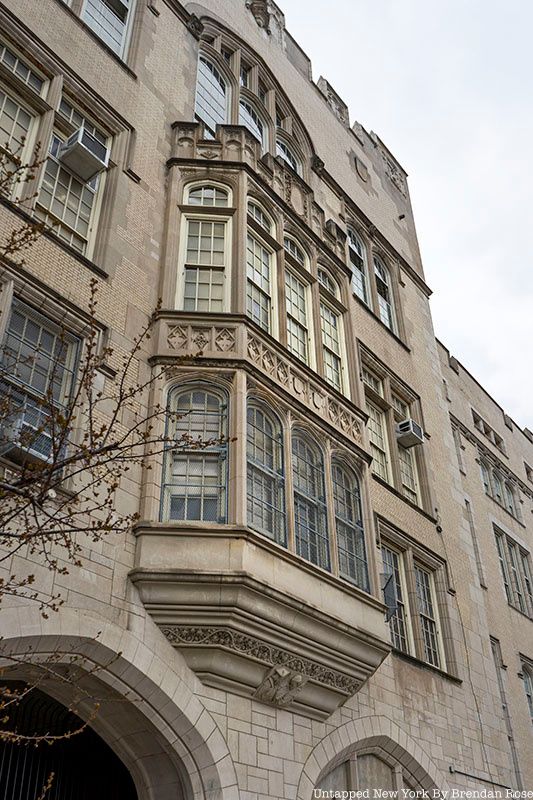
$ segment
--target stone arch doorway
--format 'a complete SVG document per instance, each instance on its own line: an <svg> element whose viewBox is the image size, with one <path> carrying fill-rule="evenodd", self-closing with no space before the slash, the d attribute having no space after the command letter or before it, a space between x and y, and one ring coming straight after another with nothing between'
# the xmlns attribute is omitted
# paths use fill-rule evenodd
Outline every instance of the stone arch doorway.
<svg viewBox="0 0 533 800"><path fill-rule="evenodd" d="M50 788L46 795L47 800L125 800L139 800L134 782L126 767L113 751L90 726L84 726L83 720L53 698L35 687L23 696L10 715L9 728L24 736L48 735L59 738L52 744L42 742L39 746L0 741L0 796L7 798L35 798L40 796L50 780ZM21 683L12 685L12 689L24 692L29 687Z"/></svg>

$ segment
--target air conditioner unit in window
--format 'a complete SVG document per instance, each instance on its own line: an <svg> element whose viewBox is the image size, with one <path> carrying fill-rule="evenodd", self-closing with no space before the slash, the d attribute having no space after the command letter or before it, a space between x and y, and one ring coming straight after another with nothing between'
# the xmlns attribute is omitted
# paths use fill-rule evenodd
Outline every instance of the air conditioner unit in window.
<svg viewBox="0 0 533 800"><path fill-rule="evenodd" d="M31 460L50 461L52 457L52 436L45 430L38 430L41 426L31 420L32 412L28 411L21 411L4 421L0 429L0 456L9 455L17 461Z"/></svg>
<svg viewBox="0 0 533 800"><path fill-rule="evenodd" d="M109 149L82 126L63 143L59 149L58 159L85 183L107 168L109 160Z"/></svg>
<svg viewBox="0 0 533 800"><path fill-rule="evenodd" d="M421 426L412 419L406 419L396 425L396 437L399 444L405 448L409 448L423 443L424 439L424 435Z"/></svg>

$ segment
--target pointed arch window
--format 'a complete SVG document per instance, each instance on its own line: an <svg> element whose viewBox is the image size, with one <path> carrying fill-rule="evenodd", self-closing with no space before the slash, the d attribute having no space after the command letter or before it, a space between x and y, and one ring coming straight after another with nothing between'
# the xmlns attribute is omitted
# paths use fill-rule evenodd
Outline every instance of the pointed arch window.
<svg viewBox="0 0 533 800"><path fill-rule="evenodd" d="M302 434L295 433L292 440L292 467L294 491L294 515L296 551L300 556L322 568L330 570L330 557L325 495L324 466L322 454L317 445L309 440Z"/></svg>
<svg viewBox="0 0 533 800"><path fill-rule="evenodd" d="M360 488L358 479L354 472L343 465L334 461L332 465L332 478L339 570L340 575L365 591L369 591L368 569L364 534Z"/></svg>
<svg viewBox="0 0 533 800"><path fill-rule="evenodd" d="M357 296L366 304L370 306L370 298L368 284L366 254L366 249L363 242L356 232L352 229L348 227L348 244L350 265L352 272L352 282L353 288Z"/></svg>
<svg viewBox="0 0 533 800"><path fill-rule="evenodd" d="M374 267L380 319L391 331L396 332L395 316L390 276L389 270L378 256L374 256Z"/></svg>
<svg viewBox="0 0 533 800"><path fill-rule="evenodd" d="M227 396L216 388L200 386L174 390L170 396L167 435L176 441L176 448L169 447L165 453L163 482L162 521L200 521L218 523L226 523L227 443Z"/></svg>
<svg viewBox="0 0 533 800"><path fill-rule="evenodd" d="M244 126L260 141L262 154L267 151L267 129L262 119L252 104L245 100L241 100L239 106L239 123Z"/></svg>
<svg viewBox="0 0 533 800"><path fill-rule="evenodd" d="M273 224L270 218L260 205L253 200L249 200L247 209L250 216L268 233L272 233Z"/></svg>
<svg viewBox="0 0 533 800"><path fill-rule="evenodd" d="M298 175L302 175L302 165L300 160L296 155L292 148L283 140L278 137L276 141L276 154L284 160Z"/></svg>
<svg viewBox="0 0 533 800"><path fill-rule="evenodd" d="M283 445L281 424L276 416L256 401L250 399L247 410L247 517L249 526L281 545L286 546L283 456Z"/></svg>
<svg viewBox="0 0 533 800"><path fill-rule="evenodd" d="M196 117L204 123L205 129L210 138L214 138L217 124L224 124L228 122L229 93L226 80L218 68L207 58L201 54L198 63L195 109Z"/></svg>

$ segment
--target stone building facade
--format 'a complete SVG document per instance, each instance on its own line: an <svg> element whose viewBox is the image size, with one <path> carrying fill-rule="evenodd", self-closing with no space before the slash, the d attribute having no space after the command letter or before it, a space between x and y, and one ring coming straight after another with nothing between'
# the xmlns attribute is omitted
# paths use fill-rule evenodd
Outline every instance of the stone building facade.
<svg viewBox="0 0 533 800"><path fill-rule="evenodd" d="M27 155L38 142L49 156L23 190L34 214L54 227L33 246L23 268L2 265L2 336L12 336L29 323L50 334L64 320L80 348L92 278L99 278L99 321L117 357L127 350L161 297L155 336L137 366L141 376L154 364L165 365L166 379L145 401L186 412L176 431L230 439L208 450L155 457L149 471L134 470L121 482L116 511L141 515L133 532L83 544L83 566L62 576L31 563L41 588L64 596L66 604L46 621L32 604L7 603L2 612L3 656L31 651L33 660L54 652L65 665L74 653L99 668L89 680L108 697L90 726L125 768L130 787L116 796L160 800L310 800L314 789L499 790L533 787L533 586L530 570L533 498L533 443L435 339L405 172L378 136L351 122L347 107L325 78L313 83L310 61L285 27L283 12L270 0L39 0L4 0L0 5L0 128L3 141L23 144ZM103 163L96 178L66 143L71 136ZM19 218L7 199L0 206L0 234L6 237ZM55 702L70 703L64 684L50 687ZM113 365L101 379L113 387Z"/></svg>

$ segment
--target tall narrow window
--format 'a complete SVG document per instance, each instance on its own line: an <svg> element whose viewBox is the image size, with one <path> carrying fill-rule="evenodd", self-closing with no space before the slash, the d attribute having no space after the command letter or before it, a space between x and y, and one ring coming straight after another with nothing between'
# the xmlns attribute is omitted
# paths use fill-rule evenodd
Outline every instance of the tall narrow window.
<svg viewBox="0 0 533 800"><path fill-rule="evenodd" d="M14 299L0 352L2 368L2 379L0 383L0 392L10 398L9 407L15 411L8 427L19 432L21 442L25 450L39 458L47 460L51 458L54 445L53 437L50 428L53 408L61 409L66 407L71 396L74 381L79 342L74 336L66 335L62 329L29 306Z"/></svg>
<svg viewBox="0 0 533 800"><path fill-rule="evenodd" d="M250 318L269 333L271 329L271 282L273 253L257 237L248 231L247 238L247 313Z"/></svg>
<svg viewBox="0 0 533 800"><path fill-rule="evenodd" d="M253 106L245 100L241 100L239 106L239 120L240 124L245 126L259 141L261 144L261 150L264 154L267 148L266 128L263 121Z"/></svg>
<svg viewBox="0 0 533 800"><path fill-rule="evenodd" d="M487 465L482 461L480 461L480 467L483 484L486 494L491 495L491 488L490 471Z"/></svg>
<svg viewBox="0 0 533 800"><path fill-rule="evenodd" d="M305 363L309 363L309 338L307 300L307 286L292 273L287 270L286 277L287 335L287 343L288 349Z"/></svg>
<svg viewBox="0 0 533 800"><path fill-rule="evenodd" d="M440 666L439 641L439 634L435 609L434 590L431 573L424 569L419 565L415 564L415 570L416 592L424 646L425 660L429 663L438 667Z"/></svg>
<svg viewBox="0 0 533 800"><path fill-rule="evenodd" d="M385 418L382 410L373 404L367 401L367 407L369 416L368 425L368 431L371 451L373 457L372 468L375 473L385 480L389 481L389 460Z"/></svg>
<svg viewBox="0 0 533 800"><path fill-rule="evenodd" d="M219 312L224 310L224 299L228 254L228 233L229 219L222 217L201 217L187 213L185 217L186 232L183 276L183 310L191 311ZM222 208L229 204L229 194L224 188L209 185L191 188L188 192L186 201L188 205L216 206Z"/></svg>
<svg viewBox="0 0 533 800"><path fill-rule="evenodd" d="M226 522L226 460L227 445L223 438L227 436L227 409L225 396L213 390L201 386L173 392L170 397L168 435L174 437L178 445L177 449L169 448L165 456L162 515L164 521L202 521L220 523Z"/></svg>
<svg viewBox="0 0 533 800"><path fill-rule="evenodd" d="M276 141L276 154L284 160L298 175L302 175L302 167L300 159L296 155L290 146L281 139L279 137Z"/></svg>
<svg viewBox="0 0 533 800"><path fill-rule="evenodd" d="M503 485L502 480L499 474L496 470L493 470L492 475L493 497L498 503L503 504Z"/></svg>
<svg viewBox="0 0 533 800"><path fill-rule="evenodd" d="M508 539L507 540L507 545L509 556L512 586L514 592L515 604L518 609L524 613L528 611L522 583L521 567L519 557L518 549L515 543Z"/></svg>
<svg viewBox="0 0 533 800"><path fill-rule="evenodd" d="M368 571L365 544L359 481L352 471L337 463L332 464L332 477L339 569L339 574L365 591L369 591Z"/></svg>
<svg viewBox="0 0 533 800"><path fill-rule="evenodd" d="M322 338L324 369L324 375L327 381L340 391L343 391L343 382L341 352L341 333L340 329L341 323L341 319L340 314L336 312L328 305L321 301L320 306L321 334Z"/></svg>
<svg viewBox="0 0 533 800"><path fill-rule="evenodd" d="M389 270L387 268L379 257L375 255L374 260L374 267L380 319L391 331L396 332L395 318Z"/></svg>
<svg viewBox="0 0 533 800"><path fill-rule="evenodd" d="M416 470L415 457L412 449L403 447L398 444L398 454L402 487L402 492L409 500L415 504L419 504L419 494Z"/></svg>
<svg viewBox="0 0 533 800"><path fill-rule="evenodd" d="M387 577L391 576L394 583L396 602L396 606L395 611L389 622L392 642L395 648L405 653L410 653L409 636L409 631L408 627L409 623L407 607L404 598L404 581L402 573L403 567L400 554L396 551L382 543L381 551L383 563L384 573Z"/></svg>
<svg viewBox="0 0 533 800"><path fill-rule="evenodd" d="M350 266L352 270L352 278L353 288L358 297L369 305L369 298L367 272L366 257L366 249L362 241L352 228L348 228L348 242Z"/></svg>
<svg viewBox="0 0 533 800"><path fill-rule="evenodd" d="M200 54L198 66L195 109L197 118L201 120L204 124L206 132L212 139L215 135L217 124L225 124L228 120L228 93L226 80L216 66L204 56Z"/></svg>
<svg viewBox="0 0 533 800"><path fill-rule="evenodd" d="M112 51L122 56L126 47L128 29L131 23L134 0L85 0L81 15L83 20Z"/></svg>
<svg viewBox="0 0 533 800"><path fill-rule="evenodd" d="M318 448L301 435L295 434L292 440L292 464L294 491L294 509L296 548L298 554L309 561L325 569L330 570L329 543L326 512L323 458Z"/></svg>
<svg viewBox="0 0 533 800"><path fill-rule="evenodd" d="M10 171L15 167L15 161L9 156L22 157L26 148L27 139L32 119L30 113L17 101L0 89L0 147L3 154L7 149L6 162L3 168L5 172Z"/></svg>
<svg viewBox="0 0 533 800"><path fill-rule="evenodd" d="M533 724L533 670L529 666L523 664L522 669L524 685L528 709L530 718Z"/></svg>
<svg viewBox="0 0 533 800"><path fill-rule="evenodd" d="M503 534L497 533L495 535L499 561L505 591L508 603L513 605L514 603L513 593L511 588L508 564L505 549L505 543Z"/></svg>
<svg viewBox="0 0 533 800"><path fill-rule="evenodd" d="M282 432L281 426L277 418L252 401L248 404L247 415L247 517L249 526L280 544L286 546L284 495L283 455Z"/></svg>

